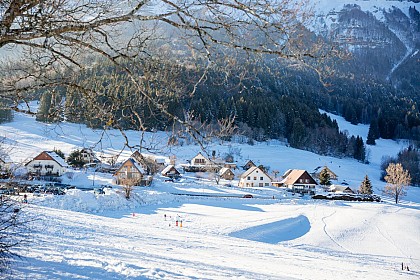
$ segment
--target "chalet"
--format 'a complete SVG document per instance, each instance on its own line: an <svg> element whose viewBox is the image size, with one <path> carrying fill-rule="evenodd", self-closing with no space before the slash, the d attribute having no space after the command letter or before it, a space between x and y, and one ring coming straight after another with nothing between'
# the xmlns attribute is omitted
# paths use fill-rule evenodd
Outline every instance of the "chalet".
<svg viewBox="0 0 420 280"><path fill-rule="evenodd" d="M248 170L252 167L255 167L256 166L252 160L248 160L244 166L243 165L243 170Z"/></svg>
<svg viewBox="0 0 420 280"><path fill-rule="evenodd" d="M133 158L130 158L124 162L119 169L115 172L114 176L116 180L116 184L121 185L128 185L137 186L150 185L151 181L150 176L145 176L145 172L141 165Z"/></svg>
<svg viewBox="0 0 420 280"><path fill-rule="evenodd" d="M226 162L222 165L226 168L228 168L232 170L232 169L235 170L237 169L237 165L236 163Z"/></svg>
<svg viewBox="0 0 420 280"><path fill-rule="evenodd" d="M92 149L84 148L80 150L80 160L84 162L86 164L90 164L92 165L100 163L100 161L96 156Z"/></svg>
<svg viewBox="0 0 420 280"><path fill-rule="evenodd" d="M131 158L135 159L145 170L147 174L154 174L164 169L166 163L164 158L154 156L154 155L143 154L138 151L135 151L131 156Z"/></svg>
<svg viewBox="0 0 420 280"><path fill-rule="evenodd" d="M202 155L200 151L191 161L191 165L199 166L203 166L210 165L211 163L211 161Z"/></svg>
<svg viewBox="0 0 420 280"><path fill-rule="evenodd" d="M228 167L224 167L220 169L219 174L220 178L227 180L233 180L235 176L231 169L227 168Z"/></svg>
<svg viewBox="0 0 420 280"><path fill-rule="evenodd" d="M204 156L203 156L200 151L194 158L192 158L189 164L183 164L181 165L185 172L219 172L221 168L225 166L225 162L218 158L209 159Z"/></svg>
<svg viewBox="0 0 420 280"><path fill-rule="evenodd" d="M295 170L289 170L285 173L285 177L283 179L280 183L280 185L287 188L299 193L314 193L315 187L317 184L316 182L307 171L294 169Z"/></svg>
<svg viewBox="0 0 420 280"><path fill-rule="evenodd" d="M67 171L68 165L64 160L64 159L59 156L53 151L43 151L37 156L32 160L25 165L29 173L33 175L40 176L61 176Z"/></svg>
<svg viewBox="0 0 420 280"><path fill-rule="evenodd" d="M349 186L335 185L334 184L330 186L329 190L330 192L339 193L348 193L353 194L355 193Z"/></svg>
<svg viewBox="0 0 420 280"><path fill-rule="evenodd" d="M259 168L255 166L249 169L241 175L239 183L239 187L259 187L270 186L272 181L270 177L264 171Z"/></svg>
<svg viewBox="0 0 420 280"><path fill-rule="evenodd" d="M337 180L338 178L338 177L331 169L326 166L325 165L322 169L321 166L317 166L319 167L315 168L313 173L310 174L314 177L314 178L319 179L319 178L321 171L325 169L329 175L331 180Z"/></svg>
<svg viewBox="0 0 420 280"><path fill-rule="evenodd" d="M180 177L180 172L173 166L175 165L169 165L164 168L161 173L162 175L163 176L171 178L176 178Z"/></svg>

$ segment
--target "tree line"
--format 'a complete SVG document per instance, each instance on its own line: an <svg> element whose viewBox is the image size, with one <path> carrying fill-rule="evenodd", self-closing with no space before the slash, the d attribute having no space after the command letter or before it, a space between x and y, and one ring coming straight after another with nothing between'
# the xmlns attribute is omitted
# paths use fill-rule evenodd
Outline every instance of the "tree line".
<svg viewBox="0 0 420 280"><path fill-rule="evenodd" d="M305 98L315 94L315 88L308 86L306 90L311 92L302 92L296 81L283 80L281 83L271 76L267 76L260 72L252 79L241 81L236 80L237 74L225 82L222 72L210 71L206 74L206 80L196 86L195 95L186 95L181 92L191 92L187 79L196 79L202 73L167 63L167 65L159 65L156 76L164 71L178 72L177 86L170 89L180 94L154 96L162 100L170 114L182 119L187 116L202 124L214 125L219 120L234 118L235 133L259 141L270 139L287 140L291 147L308 150L319 154L354 158L363 162L366 161L365 148L362 137L349 137L338 129L338 125L325 114L321 114L312 98ZM91 96L75 88L60 89L55 87L54 91L45 91L40 97L40 103L36 120L54 122L65 120L85 124L93 128L113 127L123 129L134 129L141 127L146 130L171 130L174 122L140 94L129 82L127 77L122 73L118 73L114 67L105 63L98 63L78 77L78 83L102 93L96 96L93 102ZM156 87L170 87L161 80L157 80ZM142 118L133 118L131 111L139 112ZM309 75L302 72L302 79ZM95 83L91 82L94 75ZM129 109L135 106L135 110Z"/></svg>

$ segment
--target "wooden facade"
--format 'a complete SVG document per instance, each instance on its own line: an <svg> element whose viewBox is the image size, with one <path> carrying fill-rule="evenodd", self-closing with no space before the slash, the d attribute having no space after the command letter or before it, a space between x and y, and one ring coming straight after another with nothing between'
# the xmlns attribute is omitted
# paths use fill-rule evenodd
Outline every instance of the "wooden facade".
<svg viewBox="0 0 420 280"><path fill-rule="evenodd" d="M286 187L294 192L303 193L314 193L314 190L317 184L317 183L313 178L307 171L294 169L287 173L286 177L280 182L280 186Z"/></svg>
<svg viewBox="0 0 420 280"><path fill-rule="evenodd" d="M145 171L135 159L130 158L124 162L120 168L116 171L114 175L116 180L116 184L120 185L135 186L146 186L151 184L150 176L145 176Z"/></svg>
<svg viewBox="0 0 420 280"><path fill-rule="evenodd" d="M223 168L219 171L219 174L220 178L227 180L233 180L235 176L231 169L225 167Z"/></svg>

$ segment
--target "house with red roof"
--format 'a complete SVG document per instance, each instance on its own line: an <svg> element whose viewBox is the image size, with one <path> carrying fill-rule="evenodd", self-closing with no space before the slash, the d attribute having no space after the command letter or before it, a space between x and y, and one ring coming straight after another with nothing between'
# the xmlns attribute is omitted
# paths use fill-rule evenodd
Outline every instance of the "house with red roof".
<svg viewBox="0 0 420 280"><path fill-rule="evenodd" d="M66 173L69 166L59 155L52 151L43 151L33 159L24 165L27 169L28 173L38 176L61 176Z"/></svg>

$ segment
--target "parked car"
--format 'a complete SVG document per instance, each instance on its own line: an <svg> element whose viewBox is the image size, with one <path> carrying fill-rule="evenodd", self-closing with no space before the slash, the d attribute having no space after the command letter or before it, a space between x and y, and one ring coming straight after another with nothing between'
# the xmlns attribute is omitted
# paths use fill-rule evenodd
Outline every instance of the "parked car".
<svg viewBox="0 0 420 280"><path fill-rule="evenodd" d="M246 194L242 197L245 198L253 198L253 195L249 194Z"/></svg>
<svg viewBox="0 0 420 280"><path fill-rule="evenodd" d="M100 195L105 194L105 190L104 192L103 188L95 188L94 191L95 196L96 195Z"/></svg>

